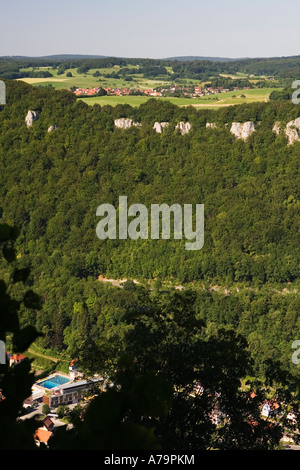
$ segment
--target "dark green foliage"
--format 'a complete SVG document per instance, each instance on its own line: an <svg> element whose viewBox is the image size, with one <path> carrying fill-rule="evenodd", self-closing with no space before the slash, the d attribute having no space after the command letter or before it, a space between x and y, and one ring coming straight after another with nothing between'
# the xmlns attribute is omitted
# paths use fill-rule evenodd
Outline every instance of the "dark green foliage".
<svg viewBox="0 0 300 470"><path fill-rule="evenodd" d="M0 113L0 211L3 221L20 227L18 239L8 226L0 227L5 262L0 265L2 279L6 274L6 262L16 264L11 274L11 298L5 281L0 282L2 338L6 331L14 332L14 346L22 349L35 339L42 347L60 351L65 350L91 372L114 373L124 353L135 359L130 383L120 376L121 390L115 387L92 405L83 422L76 420L78 430L53 443L54 448L66 448L80 445L98 449L107 446L157 448L157 435L163 448L273 448L279 440L278 428L266 429L259 415L259 410L239 388L240 380L249 372L271 384L287 373L296 376L297 370L290 360L290 345L299 333L297 292L283 296L282 284L298 286L300 258L298 247L299 219L299 143L289 147L284 135L277 136L271 131L275 121L285 123L299 116L299 107L283 101L231 107L217 111L182 108L152 99L136 110L130 106L88 106L68 92L33 88L23 83L7 82L7 104ZM128 195L128 203L205 204L205 246L198 252L186 252L183 242L175 240L99 240L96 236L96 208L102 203L118 204L119 195ZM158 371L176 393L170 411L156 419L162 403L152 392L150 402L145 383L159 381ZM133 282L127 282L122 289L115 289L97 280L100 274L119 279L159 280L155 287L156 296ZM225 125L248 120L259 122L256 132L245 142L236 140ZM218 404L232 419L217 432L208 415L215 405L213 398L222 391ZM198 289L163 296L164 282L171 279L177 284L195 283ZM114 118L128 117L142 123L142 127L123 131L114 127ZM19 377L29 373L25 365L3 382L7 394ZM15 414L29 388L25 380L17 401L4 400ZM192 131L184 137L173 129L178 121L190 121ZM29 130L24 120L29 109L39 111L39 118ZM169 121L170 127L160 135L152 130L155 121ZM190 394L197 381L204 385L205 393L193 400ZM106 406L115 400L118 406L106 417ZM298 385L295 381L291 402L296 406ZM217 122L217 129L206 129L206 122ZM102 419L112 432L104 437ZM211 289L221 285L229 289L223 293ZM58 129L48 134L48 127L55 122ZM258 422L255 433L248 420ZM31 273L23 263L25 258L31 266ZM44 335L37 339L34 327ZM43 300L43 310L40 303L34 292ZM90 440L92 429L96 440ZM124 432L130 438L123 442Z"/></svg>
<svg viewBox="0 0 300 470"><path fill-rule="evenodd" d="M28 358L16 365L10 366L7 358L6 364L0 364L0 387L1 395L6 399L0 399L0 450L29 450L35 448L34 437L35 430L38 426L38 422L34 419L29 419L25 421L21 421L17 419L21 415L24 400L31 395L31 388L34 382L34 375L31 371L31 362ZM11 265L10 280L7 285L2 279L0 282L0 338L6 345L9 338L12 349L10 352L15 353L19 353L24 352L31 343L36 340L39 335L34 326L30 326L22 328L19 323L19 313L24 298L20 301L16 301L11 295L9 291L19 271L16 267L15 257L6 258L5 249L7 243L13 244L16 236L17 231L13 228L4 224L0 224L0 240L2 252L7 260ZM31 302L28 296L26 303L27 308L36 310L38 308L36 304ZM24 279L17 279L18 283Z"/></svg>
<svg viewBox="0 0 300 470"><path fill-rule="evenodd" d="M297 175L299 144L288 146L284 135L276 136L272 129L275 121L282 121L282 126L299 115L299 106L281 101L229 107L216 111L179 108L169 103L151 99L137 109L130 106L89 106L77 100L72 93L34 88L21 82L7 82L7 103L0 115L0 190L2 219L20 227L20 236L14 247L7 243L3 252L8 260L26 255L32 267L29 282L34 282L37 293L44 299L44 308L34 315L20 314L22 327L32 324L45 334L39 341L42 347L62 349L73 345L76 335L75 319L90 332L95 331L101 305L95 300L104 290L97 280L100 274L115 278L172 279L178 284L198 281L207 284L276 285L298 281L300 260L298 247L299 211L299 184ZM96 235L96 209L100 203L111 203L118 207L118 196L128 195L128 205L139 202L148 206L154 203L203 203L205 207L205 245L199 252L187 252L180 241L168 240L99 240ZM233 324L255 344L255 334L264 338L260 356L262 363L271 350L280 356L285 344L286 351L282 357L287 367L294 367L288 362L289 346L298 333L297 317L290 316L293 328L282 330L273 338L271 331L274 326L269 313L262 317L249 317L247 308L240 301L237 313L226 306L226 299L217 300L214 296L207 305L206 319L219 323ZM224 124L247 120L260 122L255 133L245 143L235 139ZM142 123L142 127L123 131L114 128L114 118L129 117ZM190 134L183 136L173 131L178 121L191 121L192 127ZM29 109L39 110L40 116L31 129L27 129L24 119ZM170 126L161 136L151 129L155 121L170 121ZM15 281L28 275L21 265L15 276ZM81 317L74 313L74 306L79 301L83 306ZM205 129L206 122L217 122L218 129ZM48 127L55 122L57 126L55 132L47 133ZM271 323L269 339L264 336Z"/></svg>
<svg viewBox="0 0 300 470"><path fill-rule="evenodd" d="M131 359L127 357L121 357L118 370L115 376L115 384L100 394L90 402L80 419L75 419L73 431L58 431L50 442L50 448L57 450L123 450L160 450L161 446L157 438L154 426L143 425L143 421L147 421L147 416L159 417L167 413L171 404L171 389L163 378L149 372L144 375L136 376Z"/></svg>
<svg viewBox="0 0 300 470"><path fill-rule="evenodd" d="M136 406L142 406L141 398L154 397L154 377L160 377L166 380L173 391L172 407L156 419L155 407L148 417L144 416L142 422L133 407L128 416L134 423L156 428L156 434L163 449L191 450L224 449L272 449L277 445L281 435L281 429L275 425L267 425L260 417L260 402L251 400L249 391L240 391L241 379L252 372L250 357L244 339L229 328L215 328L214 332L209 333L196 311L195 292L188 292L150 298L147 293L138 288L134 291L112 292L108 312L114 312L113 322L110 315L102 314L98 320L99 332L93 336L93 343L86 356L82 347L78 351L81 363L102 372L118 370L118 361L124 354L133 357L135 373L139 376L151 371L157 371L151 380L140 380L140 384L137 388ZM225 421L221 417L218 427L212 421L212 413L222 411ZM91 346L92 334L87 341ZM160 411L161 400L156 402Z"/></svg>
<svg viewBox="0 0 300 470"><path fill-rule="evenodd" d="M73 416L74 430L67 433L64 427L59 430L51 442L51 449L99 449L106 450L110 449L155 450L161 449L153 430L130 421L127 414L132 413L139 415L158 417L168 411L171 401L171 391L165 380L151 373L136 377L129 359L121 359L118 372L115 377L116 385L100 395L89 404L83 420L75 412ZM31 361L26 357L21 363L12 366L7 362L0 365L0 450L32 450L37 449L34 439L35 430L42 424L34 418L22 420L18 419L22 413L24 400L31 396L32 386L35 381L34 374L31 370ZM35 328L31 325L20 329L19 320L20 302L14 301L7 292L8 287L2 280L0 286L0 337L5 343L9 333L12 337L11 341L13 348L12 352L24 352L39 335ZM0 227L1 244L14 241L12 237L15 233L15 229L3 224ZM26 307L34 309L40 308L35 295L31 291L26 300ZM42 411L46 415L50 410L49 405L44 405ZM14 280L16 271L12 270L12 277ZM57 410L60 415L63 410Z"/></svg>
<svg viewBox="0 0 300 470"><path fill-rule="evenodd" d="M58 74L62 74L68 69L77 68L80 73L87 73L90 69L105 68L111 68L115 66L122 66L121 75L137 73L141 73L148 78L155 78L161 76L165 79L169 76L172 81L177 79L190 78L197 80L210 80L212 76L217 76L220 74L235 74L239 72L245 73L249 75L273 77L284 79L297 79L300 75L300 56L291 56L293 57L263 58L228 60L218 60L218 61L206 59L200 60L195 59L189 60L153 59L107 57L103 58L48 57L44 58L20 58L0 57L0 77L7 79L23 78L29 76L43 77L50 76L50 72L46 71L34 70L37 67L50 67L58 69ZM25 72L19 70L30 67L34 68L32 72ZM119 75L115 72L105 75L117 78ZM173 73L170 75L167 71L166 67L172 67Z"/></svg>
<svg viewBox="0 0 300 470"><path fill-rule="evenodd" d="M285 88L285 89L278 91L275 90L270 93L270 100L274 101L277 100L291 100L292 98L292 96L295 90L291 88Z"/></svg>

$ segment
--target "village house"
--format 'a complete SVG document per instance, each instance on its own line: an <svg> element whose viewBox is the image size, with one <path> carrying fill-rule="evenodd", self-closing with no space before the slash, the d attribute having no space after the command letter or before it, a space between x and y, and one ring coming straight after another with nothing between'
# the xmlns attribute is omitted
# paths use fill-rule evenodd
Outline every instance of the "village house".
<svg viewBox="0 0 300 470"><path fill-rule="evenodd" d="M262 408L262 413L261 411L262 416L269 418L275 418L278 414L280 410L280 404L275 400L271 400L265 402Z"/></svg>
<svg viewBox="0 0 300 470"><path fill-rule="evenodd" d="M41 443L46 445L47 447L48 445L49 439L51 438L53 434L52 431L48 431L45 427L41 427L37 429L35 434L34 437L36 443L39 447L41 444Z"/></svg>
<svg viewBox="0 0 300 470"><path fill-rule="evenodd" d="M133 91L138 92L146 96L155 97L160 97L166 95L164 94L172 93L172 94L180 92L183 96L200 97L207 95L227 92L231 90L222 88L224 87L211 88L213 87L208 87L204 89L199 85L193 87L185 88L181 86L172 84L169 88L155 89L148 89L126 88L119 87L117 88L109 88L111 87L104 88L108 96L126 96L130 95ZM96 87L94 88L77 88L74 92L75 96L79 97L92 96L97 96L100 89ZM239 89L236 86L235 89Z"/></svg>
<svg viewBox="0 0 300 470"><path fill-rule="evenodd" d="M141 91L146 95L150 95L151 92L152 94L153 90L154 89L142 89L144 90L139 90Z"/></svg>
<svg viewBox="0 0 300 470"><path fill-rule="evenodd" d="M162 96L162 93L155 90L153 90L150 94L149 92L149 96L153 96L158 97Z"/></svg>
<svg viewBox="0 0 300 470"><path fill-rule="evenodd" d="M75 95L78 96L93 96L97 95L100 90L100 88L96 87L91 89L87 88L77 88L74 92Z"/></svg>
<svg viewBox="0 0 300 470"><path fill-rule="evenodd" d="M13 365L19 364L21 362L27 357L20 353L16 353L18 354L8 354L10 368Z"/></svg>
<svg viewBox="0 0 300 470"><path fill-rule="evenodd" d="M271 406L270 406L269 402L265 402L262 408L262 413L261 411L262 416L267 417L271 416L270 415L271 410Z"/></svg>
<svg viewBox="0 0 300 470"><path fill-rule="evenodd" d="M26 409L28 408L32 408L34 404L34 400L32 396L31 396L27 398L26 398L23 403L23 407Z"/></svg>
<svg viewBox="0 0 300 470"><path fill-rule="evenodd" d="M70 362L69 367L69 374L71 379L73 380L77 377L82 376L82 373L78 371L78 360L76 359L74 359Z"/></svg>
<svg viewBox="0 0 300 470"><path fill-rule="evenodd" d="M48 416L45 418L44 418L43 422L44 426L47 430L48 431L52 432L54 428L54 424L50 417Z"/></svg>
<svg viewBox="0 0 300 470"><path fill-rule="evenodd" d="M194 94L197 95L201 95L203 94L202 87L200 86L196 87L194 89Z"/></svg>

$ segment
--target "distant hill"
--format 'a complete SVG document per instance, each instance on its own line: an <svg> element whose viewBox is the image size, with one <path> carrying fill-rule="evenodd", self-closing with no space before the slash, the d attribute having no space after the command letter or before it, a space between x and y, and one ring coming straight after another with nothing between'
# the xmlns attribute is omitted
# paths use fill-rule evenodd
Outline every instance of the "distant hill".
<svg viewBox="0 0 300 470"><path fill-rule="evenodd" d="M165 60L184 61L182 62L189 61L206 61L206 60L214 62L226 62L233 61L244 60L245 59L229 58L213 57L193 56L179 56L177 57L172 57L164 59Z"/></svg>
<svg viewBox="0 0 300 470"><path fill-rule="evenodd" d="M13 59L43 59L60 60L64 60L83 59L104 58L109 56L99 55L90 55L70 54L55 54L57 55L37 56L1 56L0 58Z"/></svg>
<svg viewBox="0 0 300 470"><path fill-rule="evenodd" d="M70 54L58 54L56 55L42 56L39 58L44 59L63 60L71 60L76 59L74 60L81 59L91 59L96 58L94 59L101 58L105 58L109 56L99 55L90 55Z"/></svg>
<svg viewBox="0 0 300 470"><path fill-rule="evenodd" d="M24 77L24 72L21 70L31 67L47 67L63 65L65 70L82 67L86 70L101 68L109 68L113 66L117 66L125 68L131 65L143 67L143 73L147 74L148 78L162 74L166 75L168 71L158 67L172 67L174 76L179 79L187 78L197 80L206 80L213 76L218 76L221 74L233 74L240 73L258 76L274 77L295 80L299 78L300 74L300 56L264 58L243 58L236 59L232 58L191 56L179 56L167 59L123 58L97 55L63 54L33 58L16 56L6 57L0 57L0 77L6 79L15 79Z"/></svg>

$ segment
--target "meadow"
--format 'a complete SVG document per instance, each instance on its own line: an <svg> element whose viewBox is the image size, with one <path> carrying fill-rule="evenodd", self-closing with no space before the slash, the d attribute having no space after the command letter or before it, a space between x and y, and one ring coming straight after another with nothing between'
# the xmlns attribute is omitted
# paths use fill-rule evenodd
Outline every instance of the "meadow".
<svg viewBox="0 0 300 470"><path fill-rule="evenodd" d="M218 108L231 105L242 104L257 102L264 102L268 101L270 93L274 89L265 88L261 89L244 90L237 92L233 92L221 93L201 98L190 98L162 97L156 98L162 101L168 101L179 106L190 106L212 108ZM102 96L100 97L78 98L90 105L98 104L102 106L107 105L115 106L119 104L129 104L134 107L139 106L150 98L146 96Z"/></svg>
<svg viewBox="0 0 300 470"><path fill-rule="evenodd" d="M166 80L153 80L145 78L140 74L133 74L131 82L123 79L125 78L108 78L103 75L119 71L121 67L115 66L110 68L96 69L91 69L85 73L78 73L77 69L70 69L58 75L57 70L49 67L41 67L40 70L47 70L54 76L47 78L24 78L20 80L35 86L52 87L56 89L87 88L100 87L105 88L109 87L114 88L134 88L145 89L170 86L171 82ZM189 106L202 107L214 109L237 104L242 104L268 101L270 93L275 89L266 87L255 89L234 91L196 98L182 97L161 97L157 99L169 101L179 106ZM147 96L101 96L97 97L78 98L90 105L98 104L102 106L107 105L129 104L134 107L138 107L150 98ZM185 85L200 85L189 79L185 79ZM246 74L239 74L234 77L243 78L247 78ZM93 76L97 70L101 76L95 77ZM69 72L73 75L70 77L66 76Z"/></svg>
<svg viewBox="0 0 300 470"><path fill-rule="evenodd" d="M143 78L142 74L136 74L132 75L132 81L127 81L121 78L108 78L103 75L119 71L121 67L115 66L110 68L105 68L91 69L87 72L83 74L78 72L77 69L68 69L62 74L57 74L57 69L54 70L50 67L40 67L40 70L48 71L54 76L49 78L24 78L20 80L30 84L45 86L51 85L56 89L64 89L74 87L82 88L105 87L122 87L153 88L153 87L170 85L170 81L164 80L152 80ZM93 74L97 71L99 71L101 77L94 77ZM72 77L67 77L68 72L72 73ZM21 69L21 71L29 70L33 70L31 69Z"/></svg>

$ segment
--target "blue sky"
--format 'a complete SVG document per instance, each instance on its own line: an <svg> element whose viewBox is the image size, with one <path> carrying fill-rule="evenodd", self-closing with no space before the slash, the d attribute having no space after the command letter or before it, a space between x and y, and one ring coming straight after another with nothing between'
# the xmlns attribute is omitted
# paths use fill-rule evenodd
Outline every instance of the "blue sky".
<svg viewBox="0 0 300 470"><path fill-rule="evenodd" d="M0 6L0 55L26 55L33 56L63 53L95 54L124 57L139 57L160 58L185 55L232 57L256 57L300 55L299 0L254 0L247 2L239 0L216 0L212 1L192 0L130 0L124 1L80 0L11 0Z"/></svg>

